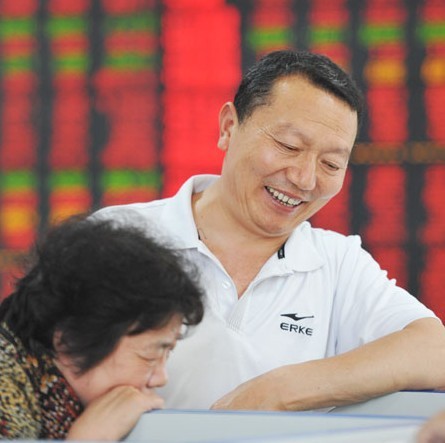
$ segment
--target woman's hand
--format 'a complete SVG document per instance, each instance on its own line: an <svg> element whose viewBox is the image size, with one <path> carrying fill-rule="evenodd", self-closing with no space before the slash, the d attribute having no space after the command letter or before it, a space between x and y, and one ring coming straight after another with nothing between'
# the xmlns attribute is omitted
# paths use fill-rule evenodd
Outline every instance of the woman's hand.
<svg viewBox="0 0 445 443"><path fill-rule="evenodd" d="M67 440L118 440L123 438L134 426L143 413L150 410L163 408L163 399L156 394L154 390L146 390L143 392L131 386L118 386L90 403L83 412L73 424L67 436Z"/></svg>

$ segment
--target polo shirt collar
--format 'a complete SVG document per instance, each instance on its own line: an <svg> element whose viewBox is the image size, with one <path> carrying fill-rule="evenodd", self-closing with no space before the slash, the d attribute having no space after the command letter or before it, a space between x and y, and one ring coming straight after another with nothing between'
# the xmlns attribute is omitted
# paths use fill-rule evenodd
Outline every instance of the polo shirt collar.
<svg viewBox="0 0 445 443"><path fill-rule="evenodd" d="M201 192L218 179L218 175L198 175L190 178L183 184L175 196L169 198L160 220L161 226L170 232L175 241L175 246L181 249L199 248L199 240L197 228L193 216L191 200L194 193Z"/></svg>
<svg viewBox="0 0 445 443"><path fill-rule="evenodd" d="M282 262L284 267L289 271L306 272L320 268L324 264L324 260L318 251L313 239L310 225L309 222L303 222L295 229L284 245L284 257L280 260L277 256L277 260Z"/></svg>

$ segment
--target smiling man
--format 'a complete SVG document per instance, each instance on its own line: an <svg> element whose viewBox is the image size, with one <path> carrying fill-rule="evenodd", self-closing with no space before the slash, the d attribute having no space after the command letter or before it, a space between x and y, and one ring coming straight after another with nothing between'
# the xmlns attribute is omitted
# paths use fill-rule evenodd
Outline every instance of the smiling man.
<svg viewBox="0 0 445 443"><path fill-rule="evenodd" d="M346 237L336 233L311 227L307 220L329 202L341 189L362 113L362 96L347 74L325 57L304 52L279 51L267 55L249 70L243 79L234 100L221 106L218 146L225 154L221 176L197 176L188 180L173 198L147 203L107 208L96 215L128 223L135 217L155 221L176 246L199 266L207 296L205 318L191 338L180 344L169 362L172 381L162 392L168 407L285 410L301 410L344 405L402 389L421 389L445 386L445 332L441 323L432 312L387 277L370 255L361 248L359 236Z"/></svg>

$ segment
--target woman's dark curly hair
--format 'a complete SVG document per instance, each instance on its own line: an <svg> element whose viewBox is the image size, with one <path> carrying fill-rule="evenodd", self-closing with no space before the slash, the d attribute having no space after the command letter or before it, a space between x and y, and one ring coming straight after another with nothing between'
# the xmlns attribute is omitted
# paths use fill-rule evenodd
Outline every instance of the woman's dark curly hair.
<svg viewBox="0 0 445 443"><path fill-rule="evenodd" d="M196 272L191 272L191 265L187 262L187 272L182 259L176 252L160 244L137 227L119 227L109 221L97 220L83 217L71 219L51 229L43 240L36 245L31 265L28 272L17 281L15 291L3 301L0 307L0 321L5 321L31 353L39 356L43 351L55 355L53 340L55 331L59 332L63 352L72 357L80 374L95 366L113 351L122 336L136 334L152 329L162 328L176 314L183 316L184 325L195 325L201 321L203 314L202 292L197 284Z"/></svg>

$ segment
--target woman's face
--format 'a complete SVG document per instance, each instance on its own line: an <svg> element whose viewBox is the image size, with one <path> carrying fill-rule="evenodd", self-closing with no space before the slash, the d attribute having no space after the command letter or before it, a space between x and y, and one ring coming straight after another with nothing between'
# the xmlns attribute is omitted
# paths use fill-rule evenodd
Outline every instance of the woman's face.
<svg viewBox="0 0 445 443"><path fill-rule="evenodd" d="M58 367L79 397L82 403L86 406L92 401L118 386L132 386L143 392L165 385L167 381L167 375L165 366L169 353L174 347L179 336L182 323L182 317L178 315L173 317L163 328L151 330L135 335L128 335L121 338L113 352L97 365L81 375L77 375L74 367L68 357L61 355L57 355L56 362Z"/></svg>

